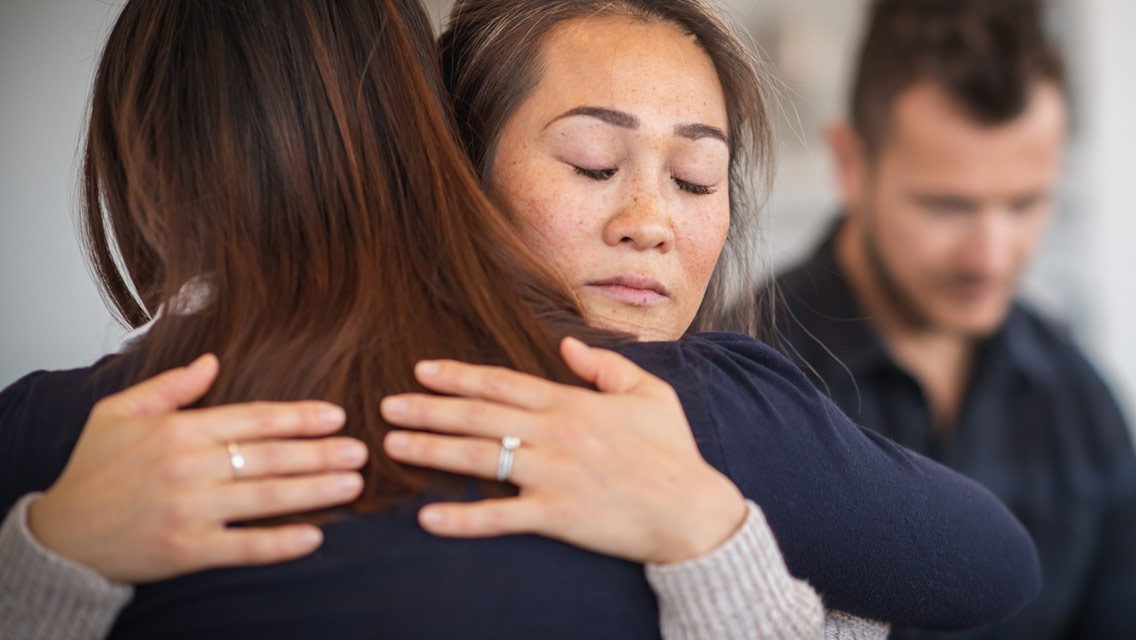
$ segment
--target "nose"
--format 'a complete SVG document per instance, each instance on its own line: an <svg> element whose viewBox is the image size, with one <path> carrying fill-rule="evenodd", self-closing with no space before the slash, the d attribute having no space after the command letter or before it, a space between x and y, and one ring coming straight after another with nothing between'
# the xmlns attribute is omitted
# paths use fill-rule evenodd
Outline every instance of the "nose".
<svg viewBox="0 0 1136 640"><path fill-rule="evenodd" d="M672 221L665 202L660 195L639 191L606 222L603 232L603 239L608 246L628 245L637 250L657 249L664 253L668 252L673 248L675 239Z"/></svg>
<svg viewBox="0 0 1136 640"><path fill-rule="evenodd" d="M1015 261L1015 248L1017 244L1017 236L1021 231L1016 228L1013 212L994 209L981 212L967 252L968 265L973 271L989 276L1002 276L1013 270Z"/></svg>

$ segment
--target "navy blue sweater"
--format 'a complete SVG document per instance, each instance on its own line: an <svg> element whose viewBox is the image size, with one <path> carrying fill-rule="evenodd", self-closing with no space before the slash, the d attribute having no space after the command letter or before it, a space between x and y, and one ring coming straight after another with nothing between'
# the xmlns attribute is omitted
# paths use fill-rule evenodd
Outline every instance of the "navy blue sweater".
<svg viewBox="0 0 1136 640"><path fill-rule="evenodd" d="M931 628L961 628L1003 619L1021 607L1039 587L1036 551L1022 527L992 495L965 478L853 425L788 361L755 340L730 334L703 334L677 342L627 345L620 351L676 387L703 455L762 507L794 575L808 580L823 596L827 606L866 617ZM373 515L353 515L325 527L325 544L310 557L270 567L216 570L142 586L116 623L112 637L193 637L652 638L658 636L657 606L639 565L594 554L532 535L479 540L440 539L424 533L414 517L421 502ZM91 407L98 399L123 387L120 379L98 364L88 369L28 375L0 394L0 507L6 512L21 494L47 488L63 468Z"/></svg>

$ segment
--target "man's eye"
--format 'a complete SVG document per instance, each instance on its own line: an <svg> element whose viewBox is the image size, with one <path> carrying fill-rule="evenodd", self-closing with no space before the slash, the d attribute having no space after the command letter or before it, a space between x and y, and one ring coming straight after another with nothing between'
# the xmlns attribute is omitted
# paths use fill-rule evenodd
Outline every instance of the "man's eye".
<svg viewBox="0 0 1136 640"><path fill-rule="evenodd" d="M943 197L945 198L923 198L919 200L920 205L928 212L933 215L948 216L955 216L972 212L980 209L974 203L959 199Z"/></svg>
<svg viewBox="0 0 1136 640"><path fill-rule="evenodd" d="M574 168L576 173L591 179L599 181L605 181L613 177L617 171L616 169L586 169L578 166Z"/></svg>
<svg viewBox="0 0 1136 640"><path fill-rule="evenodd" d="M1048 199L1044 196L1030 196L1018 199L1012 202L1010 206L1012 212L1019 214L1025 214L1039 209L1044 205L1048 204Z"/></svg>
<svg viewBox="0 0 1136 640"><path fill-rule="evenodd" d="M673 179L680 189L694 195L708 195L714 192L714 189L708 186L691 183L675 177Z"/></svg>

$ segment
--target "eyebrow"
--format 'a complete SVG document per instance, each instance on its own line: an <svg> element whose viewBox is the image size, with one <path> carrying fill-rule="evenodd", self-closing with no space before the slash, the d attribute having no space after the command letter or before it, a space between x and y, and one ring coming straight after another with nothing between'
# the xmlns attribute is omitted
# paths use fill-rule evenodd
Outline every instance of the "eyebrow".
<svg viewBox="0 0 1136 640"><path fill-rule="evenodd" d="M634 130L639 128L640 124L638 117L628 113L602 107L580 106L569 110L554 118L546 127L557 121L568 117L579 116L585 116L595 118L617 127Z"/></svg>
<svg viewBox="0 0 1136 640"><path fill-rule="evenodd" d="M576 116L584 116L594 118L617 127L634 130L639 128L640 122L637 117L629 113L603 107L579 106L565 112L550 121L546 127L564 118ZM704 124L689 123L676 125L673 130L676 135L693 140L708 138L715 139L728 144L728 139L725 133L719 128Z"/></svg>
<svg viewBox="0 0 1136 640"><path fill-rule="evenodd" d="M719 128L703 124L681 124L675 126L674 130L675 134L692 140L696 140L706 138L712 138L728 144L728 139L725 133Z"/></svg>

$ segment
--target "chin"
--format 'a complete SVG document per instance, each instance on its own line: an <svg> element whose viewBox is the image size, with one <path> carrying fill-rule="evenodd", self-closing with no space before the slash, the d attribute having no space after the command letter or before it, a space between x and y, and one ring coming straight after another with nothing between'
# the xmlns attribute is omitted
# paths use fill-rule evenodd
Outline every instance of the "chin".
<svg viewBox="0 0 1136 640"><path fill-rule="evenodd" d="M647 318L628 313L624 310L617 310L605 309L601 311L592 311L584 313L587 323L598 328L615 332L632 335L639 342L668 340L660 330Z"/></svg>
<svg viewBox="0 0 1136 640"><path fill-rule="evenodd" d="M953 313L943 314L936 324L945 331L972 339L984 339L992 335L1000 328L1006 317L1008 310L1008 306L994 310L977 313Z"/></svg>

